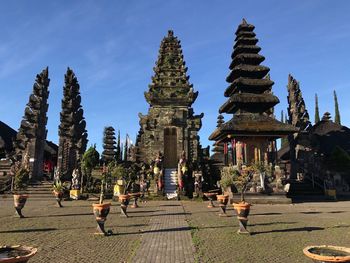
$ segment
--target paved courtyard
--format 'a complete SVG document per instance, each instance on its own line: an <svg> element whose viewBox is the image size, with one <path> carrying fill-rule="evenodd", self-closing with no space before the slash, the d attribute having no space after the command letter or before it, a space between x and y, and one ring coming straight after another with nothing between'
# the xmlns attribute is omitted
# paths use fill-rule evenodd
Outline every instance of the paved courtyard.
<svg viewBox="0 0 350 263"><path fill-rule="evenodd" d="M229 217L218 217L218 208L207 209L205 201L150 201L135 209L129 208L129 218L120 217L118 202L112 202L111 211L106 222L106 229L112 230L114 235L107 237L93 235L96 227L90 201L69 201L63 203L64 208L56 208L54 200L33 201L29 199L23 212L27 218L23 219L15 218L11 199L0 198L0 244L22 244L38 247L38 254L29 262L105 262L260 262L310 262L302 255L302 250L305 246L313 244L328 244L350 246L350 202L309 203L290 205L256 205L252 207L249 223L250 236L241 236L236 233L238 225L232 209L228 209Z"/></svg>

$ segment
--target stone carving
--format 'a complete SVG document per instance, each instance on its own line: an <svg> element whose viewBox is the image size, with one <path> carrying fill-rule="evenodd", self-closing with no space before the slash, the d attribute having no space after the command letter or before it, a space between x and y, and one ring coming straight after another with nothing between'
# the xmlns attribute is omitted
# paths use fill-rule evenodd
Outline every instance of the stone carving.
<svg viewBox="0 0 350 263"><path fill-rule="evenodd" d="M203 115L194 115L193 110L191 106L198 96L198 92L194 92L193 85L189 83L189 76L186 75L187 70L183 57L180 41L174 36L173 31L170 30L165 38L161 42L158 59L154 68L155 75L152 78L152 82L149 86L149 90L145 94L146 101L151 105L147 115L139 114L140 130L138 134L135 153L137 160L149 163L154 159L158 152L164 152L164 164L170 168L176 168L178 159L184 149L188 155L185 157L191 161L198 161L200 154L200 146L199 139L197 135L200 128ZM165 146L166 135L165 134L168 129L172 129L171 136L176 136L176 142L172 148L173 153L166 151ZM192 143L190 138L193 133L196 143ZM175 159L175 162L168 162L170 158ZM170 153L173 157L168 157ZM195 147L195 150L189 148Z"/></svg>
<svg viewBox="0 0 350 263"><path fill-rule="evenodd" d="M73 170L81 159L84 152L85 152L88 140L87 139L86 123L83 114L83 110L81 104L80 87L73 71L68 67L65 77L65 84L63 88L62 110L60 114L59 137L59 144L57 168L62 176L71 177Z"/></svg>
<svg viewBox="0 0 350 263"><path fill-rule="evenodd" d="M15 142L16 155L23 159L21 163L28 162L29 171L30 171L29 177L39 179L42 177L42 173L44 149L47 132L46 127L47 121L48 99L49 93L48 89L50 81L48 77L48 68L47 68L37 75L33 87L33 91L29 98L29 101L25 109L23 119L17 134ZM28 157L25 157L26 153Z"/></svg>
<svg viewBox="0 0 350 263"><path fill-rule="evenodd" d="M305 130L309 130L311 127L311 123L309 120L309 115L305 105L304 99L303 99L301 90L298 81L294 79L292 75L288 75L288 86L287 84L288 95L287 100L288 98L288 109L289 123L294 126L298 128L300 128L301 131Z"/></svg>

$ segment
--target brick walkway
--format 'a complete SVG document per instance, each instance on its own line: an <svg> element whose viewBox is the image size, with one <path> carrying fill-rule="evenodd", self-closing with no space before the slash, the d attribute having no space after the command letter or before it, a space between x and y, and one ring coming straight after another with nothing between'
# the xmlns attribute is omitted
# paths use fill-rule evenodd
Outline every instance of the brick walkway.
<svg viewBox="0 0 350 263"><path fill-rule="evenodd" d="M170 263L175 262L194 262L194 249L191 238L191 230L186 220L186 214L180 201L165 201L160 203L159 209L152 214L151 219L149 223L149 227L144 230L141 239L141 243L132 262L142 263L143 262L166 262Z"/></svg>

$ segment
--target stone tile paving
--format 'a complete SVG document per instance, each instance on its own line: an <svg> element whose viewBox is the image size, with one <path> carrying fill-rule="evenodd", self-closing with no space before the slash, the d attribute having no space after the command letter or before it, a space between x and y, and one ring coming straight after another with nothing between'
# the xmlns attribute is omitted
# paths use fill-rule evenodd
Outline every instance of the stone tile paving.
<svg viewBox="0 0 350 263"><path fill-rule="evenodd" d="M256 205L251 207L251 214L249 218L249 229L253 235L237 235L238 223L236 217L232 216L234 212L232 208L228 209L229 217L218 217L218 207L211 209L207 208L207 203L192 201L183 201L187 219L192 229L192 239L196 248L196 262L203 262L311 262L302 254L302 249L309 245L320 245L324 244L344 246L350 247L350 202L309 203L282 205Z"/></svg>
<svg viewBox="0 0 350 263"><path fill-rule="evenodd" d="M249 223L250 236L241 236L236 233L238 226L236 218L232 216L225 218L218 217L218 208L208 209L206 202L186 201L151 201L136 209L129 208L129 218L120 217L119 206L116 202L112 202L111 212L106 223L106 229L111 229L116 235L104 237L94 235L96 224L92 213L91 202L87 201L64 202L64 208L55 208L55 200L37 201L29 199L24 210L25 219L13 218L14 212L12 199L0 199L0 244L23 244L39 247L38 254L29 262L88 262L194 262L310 262L302 255L302 250L305 246L315 244L330 244L350 247L350 202L322 203L309 203L290 205L256 205L252 207ZM231 207L227 212L232 215L233 211ZM193 252L193 244L197 250ZM192 233L192 244L190 239Z"/></svg>
<svg viewBox="0 0 350 263"><path fill-rule="evenodd" d="M107 237L103 237L94 235L96 224L92 211L91 201L77 201L63 202L64 208L55 207L55 200L40 201L28 200L23 212L27 218L21 219L13 217L14 213L13 203L12 199L0 199L0 244L6 245L20 244L38 247L38 252L30 262L42 263L81 262L87 263L92 262L110 263L121 262L130 262L130 258L136 250L139 243L142 229L148 226L150 216L155 210L155 203L142 204L139 209L133 209L129 208L129 218L124 218L120 217L120 210L119 206L116 202L112 202L111 211L105 224L107 230L110 229L117 234Z"/></svg>
<svg viewBox="0 0 350 263"><path fill-rule="evenodd" d="M132 261L137 263L146 262L168 262L166 263L180 262L187 263L194 262L194 249L191 238L191 229L185 220L186 215L180 201L164 201L159 203L159 209L153 213L147 229L143 233L140 245Z"/></svg>

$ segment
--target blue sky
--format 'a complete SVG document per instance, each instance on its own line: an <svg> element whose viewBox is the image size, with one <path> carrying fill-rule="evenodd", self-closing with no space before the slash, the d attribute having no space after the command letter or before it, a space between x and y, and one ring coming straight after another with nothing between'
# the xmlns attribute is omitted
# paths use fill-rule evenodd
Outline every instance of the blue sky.
<svg viewBox="0 0 350 263"><path fill-rule="evenodd" d="M256 26L256 32L265 60L263 64L271 68L271 77L275 82L273 90L282 102L275 107L275 113L279 120L281 109L286 110L287 78L290 72L300 83L312 122L314 118L314 94L318 93L321 116L327 110L334 116L333 89L337 91L343 125L350 126L350 56L349 52L350 34L350 1L314 0L280 1L205 1L201 0L165 1L161 0L139 1L124 0L114 1L77 1L27 1L0 1L0 88L1 94L0 119L12 127L18 129L36 74L48 65L51 79L48 118L48 139L58 143L59 115L63 90L64 75L68 66L75 71L81 87L82 100L89 136L89 144L96 143L101 150L103 126L111 125L120 130L123 138L127 132L134 139L139 128L138 113L147 114L148 106L143 95L151 82L152 70L157 59L160 42L170 28L181 41L190 81L200 93L193 107L197 115L204 111L203 126L200 132L202 146L211 145L207 138L215 128L218 109L226 100L223 94L227 85L225 79L229 72L235 30L243 17ZM229 119L230 115L225 115L225 120Z"/></svg>

